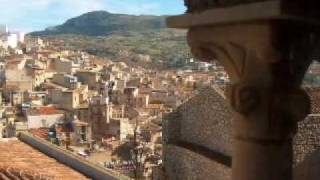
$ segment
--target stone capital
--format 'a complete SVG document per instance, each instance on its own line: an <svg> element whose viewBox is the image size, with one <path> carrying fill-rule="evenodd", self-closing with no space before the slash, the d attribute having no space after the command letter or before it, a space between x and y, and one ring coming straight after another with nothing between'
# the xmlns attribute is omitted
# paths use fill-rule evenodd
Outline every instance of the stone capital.
<svg viewBox="0 0 320 180"><path fill-rule="evenodd" d="M188 42L194 56L203 61L210 61L217 60L221 62L229 75L231 82L227 94L232 106L237 113L238 119L243 122L239 123L235 122L236 125L241 126L240 131L235 133L240 136L256 137L269 139L290 138L295 132L297 122L304 119L309 113L310 106L309 97L300 87L306 71L312 61L311 55L317 41L316 35L312 28L304 24L291 24L287 22L275 21L262 21L253 23L220 25L212 27L194 27L189 29L188 36ZM239 132L246 132L247 133L243 134Z"/></svg>
<svg viewBox="0 0 320 180"><path fill-rule="evenodd" d="M297 122L304 119L310 111L310 101L308 95L300 88L305 74L314 57L315 49L319 45L320 33L319 27L320 15L318 8L320 4L319 0L189 0L184 0L187 7L187 13L179 16L174 16L167 19L167 26L175 28L188 28L188 42L194 56L203 61L220 61L229 75L231 83L227 91L230 103L235 111L233 123L233 141L232 178L239 180L292 180L292 139L296 130Z"/></svg>

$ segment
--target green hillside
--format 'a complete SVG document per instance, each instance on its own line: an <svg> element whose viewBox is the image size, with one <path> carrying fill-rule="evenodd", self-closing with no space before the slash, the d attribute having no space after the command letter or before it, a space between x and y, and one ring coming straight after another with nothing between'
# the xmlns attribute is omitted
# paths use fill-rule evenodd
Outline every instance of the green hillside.
<svg viewBox="0 0 320 180"><path fill-rule="evenodd" d="M113 14L103 11L96 11L87 13L78 17L67 20L64 24L47 29L43 31L35 32L28 34L35 37L38 36L49 39L52 41L56 40L60 42L63 41L62 48L85 51L95 55L108 58L115 61L123 61L132 65L142 65L149 68L165 69L170 68L176 68L180 67L184 64L190 53L186 43L186 31L181 30L169 29L165 27L165 16L140 16Z"/></svg>

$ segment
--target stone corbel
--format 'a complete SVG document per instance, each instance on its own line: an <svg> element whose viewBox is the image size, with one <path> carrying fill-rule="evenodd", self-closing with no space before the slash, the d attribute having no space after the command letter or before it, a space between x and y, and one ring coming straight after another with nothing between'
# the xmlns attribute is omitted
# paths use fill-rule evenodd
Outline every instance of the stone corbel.
<svg viewBox="0 0 320 180"><path fill-rule="evenodd" d="M300 87L305 73L312 60L310 56L316 44L315 34L309 26L301 25L294 25L277 21L264 21L251 23L241 24L221 25L213 27L198 27L190 28L188 34L188 42L192 52L199 60L207 61L218 60L223 64L230 77L231 83L228 93L229 100L234 110L247 119L258 114L267 118L266 122L261 124L260 130L265 131L267 127L272 134L283 134L283 132L290 134L294 131L296 122L303 119L309 112L310 107L309 99L305 92ZM289 130L284 130L279 127L281 127ZM273 132L277 129L278 133ZM256 122L250 122L252 125ZM249 130L251 125L248 125Z"/></svg>

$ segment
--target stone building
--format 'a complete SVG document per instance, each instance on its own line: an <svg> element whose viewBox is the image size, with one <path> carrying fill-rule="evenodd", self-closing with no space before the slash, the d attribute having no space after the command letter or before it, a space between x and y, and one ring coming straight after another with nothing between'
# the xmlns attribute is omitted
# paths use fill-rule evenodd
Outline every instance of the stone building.
<svg viewBox="0 0 320 180"><path fill-rule="evenodd" d="M293 150L294 156L293 163L294 161L294 175L295 179L300 180L308 179L309 180L314 180L319 178L320 174L318 170L319 169L320 155L319 157L320 143L320 128L319 130L320 124L320 104L319 106L320 98L320 87L305 87L306 92L307 92L311 99L311 113L302 121L298 123L298 130L294 140Z"/></svg>
<svg viewBox="0 0 320 180"><path fill-rule="evenodd" d="M90 128L89 123L81 121L78 118L74 118L73 122L72 120L73 128L73 133L71 141L71 144L76 144L74 145L83 144L90 144L92 139L91 136L92 136L91 131L91 126Z"/></svg>
<svg viewBox="0 0 320 180"><path fill-rule="evenodd" d="M60 73L65 73L72 74L76 72L76 71L80 69L80 64L75 63L72 61L67 59L57 58L59 59L55 59L54 64L55 70Z"/></svg>
<svg viewBox="0 0 320 180"><path fill-rule="evenodd" d="M97 72L91 71L77 71L75 75L82 84L87 84L90 90L97 90L99 77Z"/></svg>
<svg viewBox="0 0 320 180"><path fill-rule="evenodd" d="M61 111L53 107L40 107L38 108L34 108L27 110L26 115L28 127L29 129L48 128L49 128L54 125L60 121L64 120L65 117L64 112Z"/></svg>
<svg viewBox="0 0 320 180"><path fill-rule="evenodd" d="M67 88L71 88L75 87L78 82L78 81L77 77L64 73L56 73L58 74L54 74L53 77L52 82L59 85Z"/></svg>
<svg viewBox="0 0 320 180"><path fill-rule="evenodd" d="M78 92L74 90L66 90L68 91L63 91L62 94L61 102L60 103L60 107L64 109L72 111L73 110L77 108L78 106L79 108L80 102L80 96L79 92Z"/></svg>
<svg viewBox="0 0 320 180"><path fill-rule="evenodd" d="M231 131L232 112L231 109L226 102L222 94L211 88L209 88L203 90L203 91L178 108L175 112L169 114L165 118L163 134L164 146L164 152L163 156L164 162L165 172L169 179L203 179L201 180L211 179L224 180L231 179L230 158L232 152L230 135Z"/></svg>
<svg viewBox="0 0 320 180"><path fill-rule="evenodd" d="M16 90L21 91L25 91L29 90L30 91L33 89L32 76L30 76L25 68L26 60L24 57L20 57L15 59L9 60L7 61L5 69L5 89L8 91L10 91L14 86Z"/></svg>
<svg viewBox="0 0 320 180"><path fill-rule="evenodd" d="M61 108L65 110L72 111L81 108L83 108L83 106L87 106L89 97L88 92L88 86L86 85L82 85L78 84L76 85L78 86L73 89L60 88L50 89L48 92L48 103L55 104L60 108Z"/></svg>
<svg viewBox="0 0 320 180"><path fill-rule="evenodd" d="M225 98L224 94L218 88L205 88L197 95L182 105L174 112L170 114L166 117L164 128L164 162L165 172L170 179L212 179L227 180L231 179L232 143L232 110ZM297 133L294 140L293 153L294 151L294 180L316 180L320 175L318 171L320 162L319 149L320 151L320 111L319 107L320 93L320 89L313 87L305 87L312 100L312 112L303 121L299 122Z"/></svg>
<svg viewBox="0 0 320 180"><path fill-rule="evenodd" d="M111 107L109 103L109 99L106 97L100 96L96 96L91 99L89 105L89 112L90 120L89 122L92 126L92 130L93 138L97 139L102 137L106 135L109 127L110 119Z"/></svg>

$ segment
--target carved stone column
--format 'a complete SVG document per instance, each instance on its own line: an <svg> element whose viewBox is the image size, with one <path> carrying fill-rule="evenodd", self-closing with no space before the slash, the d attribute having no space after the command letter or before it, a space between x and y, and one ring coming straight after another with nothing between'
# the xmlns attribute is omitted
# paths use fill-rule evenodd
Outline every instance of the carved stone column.
<svg viewBox="0 0 320 180"><path fill-rule="evenodd" d="M291 26L282 22L270 22L266 21L262 22L249 24L227 25L216 27L204 27L190 28L188 36L189 44L194 55L203 60L220 60L225 67L230 76L232 84L229 86L228 95L231 104L235 111L236 121L233 122L234 145L233 150L233 179L238 180L281 180L292 179L291 175L292 163L292 139L295 132L298 120L303 120L309 112L309 99L307 95L300 87L304 74L311 61L308 55L314 44L312 34L305 32L306 26Z"/></svg>
<svg viewBox="0 0 320 180"><path fill-rule="evenodd" d="M231 84L228 89L228 96L231 104L235 111L236 119L233 123L233 150L232 175L234 180L292 180L292 139L296 131L298 121L303 120L309 112L310 107L309 97L300 87L305 73L312 60L312 52L317 42L318 33L317 26L307 21L302 21L297 18L285 18L289 16L282 16L282 11L276 12L277 16L268 13L275 9L284 7L282 1L272 1L252 4L238 7L224 8L191 14L187 14L179 18L175 17L168 20L168 24L174 24L178 27L189 27L188 40L192 53L198 58L205 61L218 60L223 64L231 79ZM204 6L197 6L193 4L191 13L195 8ZM265 12L264 7L274 7Z"/></svg>

